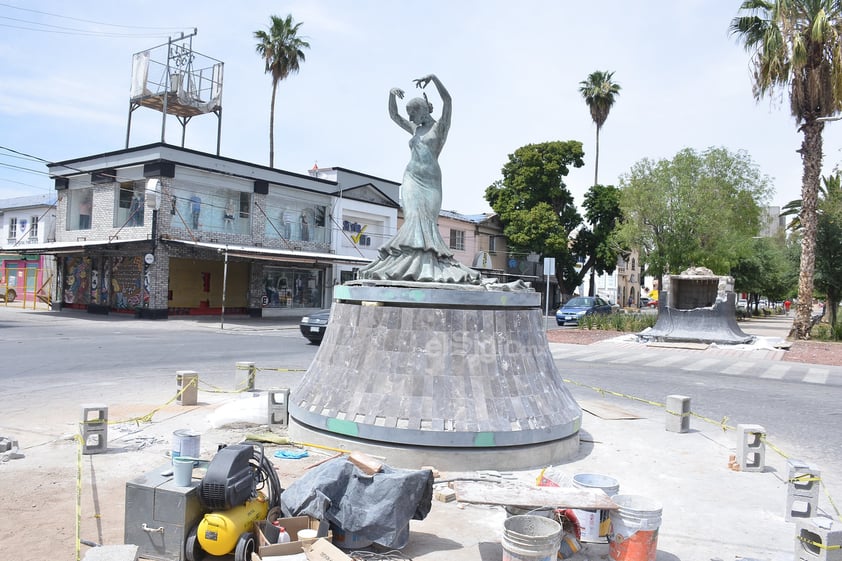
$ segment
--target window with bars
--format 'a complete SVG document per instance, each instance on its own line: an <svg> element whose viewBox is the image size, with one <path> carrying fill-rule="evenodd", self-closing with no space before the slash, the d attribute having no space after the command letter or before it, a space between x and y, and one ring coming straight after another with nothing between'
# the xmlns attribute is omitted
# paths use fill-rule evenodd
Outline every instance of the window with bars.
<svg viewBox="0 0 842 561"><path fill-rule="evenodd" d="M463 250L465 249L465 232L461 230L456 230L450 229L450 249Z"/></svg>
<svg viewBox="0 0 842 561"><path fill-rule="evenodd" d="M37 216L32 216L30 219L29 238L34 239L38 237L38 233L39 217Z"/></svg>
<svg viewBox="0 0 842 561"><path fill-rule="evenodd" d="M16 233L18 221L16 217L12 217L9 219L8 230L8 240L16 240Z"/></svg>

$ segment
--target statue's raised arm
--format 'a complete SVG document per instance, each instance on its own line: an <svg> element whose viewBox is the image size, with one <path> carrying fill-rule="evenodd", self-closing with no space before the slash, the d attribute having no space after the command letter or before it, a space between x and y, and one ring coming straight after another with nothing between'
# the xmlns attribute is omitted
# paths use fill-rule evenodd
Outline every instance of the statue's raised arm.
<svg viewBox="0 0 842 561"><path fill-rule="evenodd" d="M403 99L404 95L404 91L399 88L393 88L390 90L388 106L390 118L395 122L403 129L412 134L414 133L414 126L405 118L399 114L396 99L398 98Z"/></svg>
<svg viewBox="0 0 842 561"><path fill-rule="evenodd" d="M431 81L435 85L443 104L441 115L438 122L439 135L443 143L447 136L451 122L452 104L452 99L449 93L437 76L433 74L428 75L414 80L418 88L425 88Z"/></svg>

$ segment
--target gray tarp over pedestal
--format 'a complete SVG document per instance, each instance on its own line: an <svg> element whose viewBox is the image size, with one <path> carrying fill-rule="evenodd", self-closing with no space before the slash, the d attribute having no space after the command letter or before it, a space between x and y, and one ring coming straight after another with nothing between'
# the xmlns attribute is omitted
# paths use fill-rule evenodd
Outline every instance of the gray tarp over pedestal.
<svg viewBox="0 0 842 561"><path fill-rule="evenodd" d="M433 473L428 470L404 470L383 466L381 471L371 476L364 473L346 458L338 458L314 468L289 486L281 496L282 511L286 517L306 515L335 524L346 532L353 533L386 547L398 549L405 547L409 539L408 527L410 519L423 520L431 509L433 481Z"/></svg>

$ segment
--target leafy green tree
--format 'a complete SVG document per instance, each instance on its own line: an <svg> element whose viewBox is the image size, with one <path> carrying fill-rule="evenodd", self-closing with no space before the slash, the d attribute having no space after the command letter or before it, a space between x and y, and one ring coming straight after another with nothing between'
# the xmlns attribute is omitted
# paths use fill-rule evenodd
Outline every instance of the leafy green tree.
<svg viewBox="0 0 842 561"><path fill-rule="evenodd" d="M573 197L563 180L572 166L578 168L584 165L582 143L577 141L553 141L523 146L510 155L508 161L502 168L502 180L497 181L486 189L485 198L501 219L510 249L519 252L532 252L556 259L556 276L565 294L571 294L580 283L585 273L576 271L577 259L570 240L570 234L582 224L582 218L576 208Z"/></svg>
<svg viewBox="0 0 842 561"><path fill-rule="evenodd" d="M269 150L269 167L274 167L274 130L276 93L278 84L290 75L299 71L300 63L305 61L304 49L310 48L309 42L298 36L301 23L295 23L290 14L283 18L271 15L268 31L260 30L254 32L254 38L259 41L256 46L256 51L265 62L265 73L270 73L272 78L272 92L270 106Z"/></svg>
<svg viewBox="0 0 842 561"><path fill-rule="evenodd" d="M589 290L589 295L593 296L595 292L595 274L611 274L616 269L618 257L626 252L626 248L622 247L616 236L616 229L622 218L622 212L620 206L620 190L613 186L594 185L587 192L584 199L585 217L590 227L583 227L576 235L574 247L575 253L581 256L588 256L582 270L590 271Z"/></svg>
<svg viewBox="0 0 842 561"><path fill-rule="evenodd" d="M741 14L732 20L730 29L751 53L754 74L753 94L758 101L766 95L773 96L777 91L789 93L790 110L803 137L800 151L803 163L801 221L803 228L798 297L793 333L799 339L809 338L809 332L816 257L817 203L821 169L824 119L837 113L842 106L842 3L837 0L745 0L740 7Z"/></svg>
<svg viewBox="0 0 842 561"><path fill-rule="evenodd" d="M837 321L836 312L842 293L842 177L838 172L834 175L824 177L820 187L817 205L817 219L815 288L826 296L829 311L830 323L835 326ZM788 225L789 229L795 232L803 233L802 225L799 219L802 205L801 198L786 203L781 215L795 216Z"/></svg>
<svg viewBox="0 0 842 561"><path fill-rule="evenodd" d="M838 189L834 196L827 199L818 220L816 247L817 252L816 259L815 286L826 295L826 310L830 324L835 327L838 325L837 311L842 295L842 194Z"/></svg>
<svg viewBox="0 0 842 561"><path fill-rule="evenodd" d="M786 238L782 235L777 237L754 238L747 241L749 249L738 261L730 272L735 281L735 289L739 292L746 292L750 294L756 310L759 296L766 296L772 301L781 301L797 288L797 276L787 255Z"/></svg>
<svg viewBox="0 0 842 561"><path fill-rule="evenodd" d="M614 72L596 71L589 75L585 81L580 82L579 91L584 98L596 127L596 142L594 172L594 185L598 185L599 143L599 137L600 131L605 122L621 88L619 84L612 82Z"/></svg>
<svg viewBox="0 0 842 561"><path fill-rule="evenodd" d="M623 221L618 230L618 239L627 247L638 247L649 274L661 280L664 273L678 273L691 266L704 266L719 274L727 274L747 250L745 242L759 231L760 206L770 195L769 178L761 174L749 156L743 152L732 153L723 148L710 148L701 153L688 149L681 150L672 160L653 161L646 159L638 162L620 180Z"/></svg>

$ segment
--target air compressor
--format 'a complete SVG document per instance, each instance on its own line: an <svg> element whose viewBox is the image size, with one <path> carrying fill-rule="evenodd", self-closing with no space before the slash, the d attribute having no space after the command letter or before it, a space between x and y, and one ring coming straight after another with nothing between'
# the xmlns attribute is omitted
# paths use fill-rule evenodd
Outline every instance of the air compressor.
<svg viewBox="0 0 842 561"><path fill-rule="evenodd" d="M199 500L206 509L210 510L188 534L185 544L185 556L188 561L201 561L206 553L217 556L234 553L234 561L249 561L256 548L253 530L255 521L265 520L270 509L280 508L280 497L283 490L273 466L263 453L262 444L245 442L221 448L209 465L206 473L199 486Z"/></svg>

